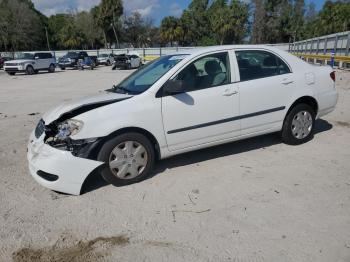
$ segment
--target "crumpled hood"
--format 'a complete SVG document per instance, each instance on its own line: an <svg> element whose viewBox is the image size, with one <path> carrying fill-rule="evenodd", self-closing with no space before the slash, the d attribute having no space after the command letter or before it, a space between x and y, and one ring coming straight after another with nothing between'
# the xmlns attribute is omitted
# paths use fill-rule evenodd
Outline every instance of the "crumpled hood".
<svg viewBox="0 0 350 262"><path fill-rule="evenodd" d="M56 120L65 116L69 118L86 112L103 106L121 101L132 97L132 95L112 93L113 92L104 92L97 95L84 97L79 99L69 101L62 104L45 113L43 116L43 119L46 126Z"/></svg>

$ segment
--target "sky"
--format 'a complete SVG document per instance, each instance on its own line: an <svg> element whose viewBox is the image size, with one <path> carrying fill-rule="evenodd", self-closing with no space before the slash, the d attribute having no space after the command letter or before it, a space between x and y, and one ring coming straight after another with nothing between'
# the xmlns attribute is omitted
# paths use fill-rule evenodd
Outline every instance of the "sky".
<svg viewBox="0 0 350 262"><path fill-rule="evenodd" d="M177 17L181 16L182 12L189 4L192 0L179 0L175 1L171 0L123 0L123 3L126 14L129 14L137 10L142 16L153 19L155 25L159 25L163 17L171 15ZM43 13L48 16L58 13L63 13L73 11L79 11L88 10L92 7L99 4L100 0L32 0L36 8ZM321 9L325 1L326 0L306 0L305 3L315 2L317 10Z"/></svg>

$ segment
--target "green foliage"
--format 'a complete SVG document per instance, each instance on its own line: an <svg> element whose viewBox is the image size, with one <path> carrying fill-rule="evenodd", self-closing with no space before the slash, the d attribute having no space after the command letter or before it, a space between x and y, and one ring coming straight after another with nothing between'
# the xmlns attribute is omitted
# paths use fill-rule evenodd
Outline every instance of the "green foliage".
<svg viewBox="0 0 350 262"><path fill-rule="evenodd" d="M61 29L58 34L58 42L59 46L61 46L66 49L73 49L77 48L81 46L84 40L84 37L81 31L79 30L74 22L74 17L69 17L68 21L67 22Z"/></svg>
<svg viewBox="0 0 350 262"><path fill-rule="evenodd" d="M192 0L187 9L183 11L181 17L166 17L162 20L160 28L153 26L152 20L144 18L137 12L123 17L123 0L102 0L98 6L93 7L90 11L67 14L56 14L48 18L35 9L32 0L0 0L0 51L47 49L45 30L48 32L49 44L52 49L77 49L98 48L102 46L109 47L114 43L121 43L125 46L144 47L163 45L196 45L237 44L249 41L253 43L286 43L323 35L350 30L350 4L349 0L326 1L322 9L317 13L313 3L306 5L304 0Z"/></svg>
<svg viewBox="0 0 350 262"><path fill-rule="evenodd" d="M45 20L41 14L35 10L31 1L25 0L0 0L0 50L10 51L30 49L35 48L39 48L43 45L45 37Z"/></svg>
<svg viewBox="0 0 350 262"><path fill-rule="evenodd" d="M167 17L162 20L160 28L161 32L161 39L163 43L169 43L169 41L172 47L174 41L181 41L182 38L183 40L184 35L184 31L181 26L180 19L178 19L172 16L168 16L170 17Z"/></svg>
<svg viewBox="0 0 350 262"><path fill-rule="evenodd" d="M348 0L340 1L326 1L322 9L318 14L315 10L315 5L312 3L306 6L304 0L253 0L254 6L254 19L252 37L252 43L266 43L291 42L309 38L350 30L350 3Z"/></svg>
<svg viewBox="0 0 350 262"><path fill-rule="evenodd" d="M330 1L326 1L323 7L318 16L315 20L314 25L312 29L314 30L314 35L322 35L334 33L342 31L346 31L350 30L350 2L345 0L346 1L340 1L334 2Z"/></svg>
<svg viewBox="0 0 350 262"><path fill-rule="evenodd" d="M122 0L102 0L102 1L99 6L97 16L97 23L102 29L104 33L105 40L110 39L114 39L119 43L118 35L119 27L120 24L119 21L120 18L123 13L123 9Z"/></svg>
<svg viewBox="0 0 350 262"><path fill-rule="evenodd" d="M207 45L224 44L241 43L246 35L247 34L249 13L249 6L243 2L238 0L226 1L228 0L213 0L210 5L208 0L193 0L189 6L189 8L183 12L181 18L169 17L164 18L161 24L161 38L164 43L169 43L172 45L175 41L181 45Z"/></svg>
<svg viewBox="0 0 350 262"><path fill-rule="evenodd" d="M122 21L122 26L123 38L124 42L130 43L135 47L146 47L150 45L150 44L153 40L152 32L155 32L152 26L152 22L151 20L143 19L139 12L133 12L129 17L125 17Z"/></svg>

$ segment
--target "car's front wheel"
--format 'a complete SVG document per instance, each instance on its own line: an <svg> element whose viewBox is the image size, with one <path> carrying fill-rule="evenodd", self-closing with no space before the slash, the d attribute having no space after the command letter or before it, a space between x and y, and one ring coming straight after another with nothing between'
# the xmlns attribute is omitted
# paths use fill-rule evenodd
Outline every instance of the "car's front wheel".
<svg viewBox="0 0 350 262"><path fill-rule="evenodd" d="M283 125L282 132L282 140L287 144L294 145L298 145L309 141L313 136L315 121L316 114L311 106L304 104L298 104L291 109L286 118Z"/></svg>
<svg viewBox="0 0 350 262"><path fill-rule="evenodd" d="M33 67L29 65L28 67L27 65L26 72L28 75L32 75L35 74L35 71Z"/></svg>
<svg viewBox="0 0 350 262"><path fill-rule="evenodd" d="M103 145L98 155L98 160L107 163L101 168L100 172L103 178L108 182L116 186L122 186L131 184L142 181L149 176L153 168L155 157L154 148L148 138L141 134L137 133L125 133L111 139Z"/></svg>

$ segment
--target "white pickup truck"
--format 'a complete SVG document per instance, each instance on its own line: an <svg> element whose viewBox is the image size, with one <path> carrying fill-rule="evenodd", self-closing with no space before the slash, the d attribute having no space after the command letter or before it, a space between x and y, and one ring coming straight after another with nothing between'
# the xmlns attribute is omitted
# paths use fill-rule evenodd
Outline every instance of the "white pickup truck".
<svg viewBox="0 0 350 262"><path fill-rule="evenodd" d="M22 53L18 55L16 60L7 61L4 65L4 70L10 75L14 75L17 73L23 72L29 75L35 74L42 70L47 71L51 73L55 72L56 63L56 59L52 55L50 52L38 52L36 53Z"/></svg>

